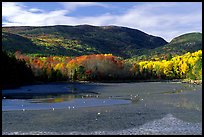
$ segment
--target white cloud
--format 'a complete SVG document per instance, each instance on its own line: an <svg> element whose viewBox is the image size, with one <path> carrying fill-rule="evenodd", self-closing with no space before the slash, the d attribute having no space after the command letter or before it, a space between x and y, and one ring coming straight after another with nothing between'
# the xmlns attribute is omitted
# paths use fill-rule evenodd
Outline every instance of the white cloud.
<svg viewBox="0 0 204 137"><path fill-rule="evenodd" d="M6 22L3 22L4 26L9 26L13 25L18 26L41 26L53 24L54 25L52 22L54 22L56 18L63 17L65 17L65 14L68 12L65 10L61 10L46 12L40 9L30 9L26 10L24 5L17 3L13 3L7 2L9 3L3 3L2 6L2 17L6 18ZM51 21L51 23L49 22L47 21ZM36 12L37 11L39 12Z"/></svg>
<svg viewBox="0 0 204 137"><path fill-rule="evenodd" d="M132 28L136 28L146 32L146 33L160 36L164 38L169 42L172 38L184 33L195 31L200 31L201 33L202 27L202 12L201 3L159 3L156 2L152 3L142 4L138 6L135 6L124 14L116 17L115 24L117 25L121 25L127 26Z"/></svg>
<svg viewBox="0 0 204 137"><path fill-rule="evenodd" d="M43 12L44 10L36 8L32 8L28 10L31 12Z"/></svg>
<svg viewBox="0 0 204 137"><path fill-rule="evenodd" d="M60 4L64 6L65 9L70 10L74 10L80 7L88 7L93 6L106 7L104 8L110 7L108 5L96 2L59 2Z"/></svg>
<svg viewBox="0 0 204 137"><path fill-rule="evenodd" d="M7 2L3 2L2 5L2 16L8 17L10 16L17 15L15 14L20 13L21 9L21 5L17 3Z"/></svg>
<svg viewBox="0 0 204 137"><path fill-rule="evenodd" d="M30 9L26 9L24 5L19 3L2 3L2 17L6 18L6 21L3 22L4 26L34 26L57 25L78 25L82 24L99 25L105 26L106 25L115 25L128 27L138 29L143 31L149 34L160 36L164 38L168 41L175 37L184 33L195 31L201 32L202 28L202 3L191 3L187 2L183 3L182 2L176 3L165 3L167 2L160 3L156 2L150 3L141 3L134 6L122 14L115 14L105 13L99 16L95 17L90 16L78 17L74 17L68 16L71 11L76 10L81 7L93 6L110 7L110 5L102 3L92 2L67 2L65 3L60 3L63 5L64 9L46 12L41 9L34 8Z"/></svg>

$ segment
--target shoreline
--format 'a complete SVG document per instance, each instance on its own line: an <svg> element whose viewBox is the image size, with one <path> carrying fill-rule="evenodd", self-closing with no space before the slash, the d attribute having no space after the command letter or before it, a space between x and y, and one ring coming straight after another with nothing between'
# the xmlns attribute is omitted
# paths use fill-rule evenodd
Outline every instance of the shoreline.
<svg viewBox="0 0 204 137"><path fill-rule="evenodd" d="M90 81L78 81L80 80L72 81L58 81L50 82L36 81L30 84L20 85L20 86L15 85L7 86L6 88L2 88L2 90L17 89L23 86L24 86L41 85L51 83L60 83L58 84L63 83L71 84L78 83L84 84L89 83L133 83L150 82L174 82L187 83L191 84L202 85L202 80L197 80L181 79L174 79L170 80L160 79L150 79L146 80L102 80L98 81L100 80Z"/></svg>
<svg viewBox="0 0 204 137"><path fill-rule="evenodd" d="M163 78L162 80L160 79L161 80L155 79L150 79L148 80L109 80L93 81L81 81L67 82L70 83L134 83L149 82L173 82L186 83L193 84L202 85L202 80L196 80L180 79L164 80Z"/></svg>

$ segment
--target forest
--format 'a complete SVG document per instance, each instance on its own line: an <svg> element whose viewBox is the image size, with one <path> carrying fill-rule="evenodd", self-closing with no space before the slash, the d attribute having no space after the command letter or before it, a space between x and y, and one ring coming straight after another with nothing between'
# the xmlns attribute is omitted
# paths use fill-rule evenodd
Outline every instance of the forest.
<svg viewBox="0 0 204 137"><path fill-rule="evenodd" d="M132 62L124 60L118 57L111 54L99 54L85 55L77 57L59 56L30 56L22 54L18 51L14 54L10 54L3 52L4 73L4 74L8 74L4 78L4 83L17 83L19 85L26 81L26 83L37 81L51 82L52 81L85 81L122 80L130 80L134 81L141 80L152 80L154 79L161 80L184 79L201 80L202 78L202 49L192 53L189 52L185 54L169 58L169 57L162 60L156 61L148 60L150 61L134 61Z"/></svg>

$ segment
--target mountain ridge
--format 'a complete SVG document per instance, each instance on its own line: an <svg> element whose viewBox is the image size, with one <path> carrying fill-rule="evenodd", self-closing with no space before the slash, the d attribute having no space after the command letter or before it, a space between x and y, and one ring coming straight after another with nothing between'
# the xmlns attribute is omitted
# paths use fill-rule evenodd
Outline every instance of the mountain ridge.
<svg viewBox="0 0 204 137"><path fill-rule="evenodd" d="M15 34L29 39L36 45L40 46L45 46L46 42L52 50L57 50L52 48L57 45L65 48L65 50L72 52L76 51L76 54L71 54L76 56L84 54L113 53L114 55L123 57L127 58L132 56L135 54L140 54L141 50L151 49L168 44L163 38L156 36L150 35L146 33L139 30L125 27L117 26L103 26L81 25L75 26L59 25L54 26L41 26L35 27L31 26L31 27L27 26L7 27L2 27L2 31L5 32ZM68 51L68 54L64 53L64 55L69 55ZM53 41L54 38L57 41ZM61 40L61 45L60 43ZM43 44L44 41L44 45Z"/></svg>

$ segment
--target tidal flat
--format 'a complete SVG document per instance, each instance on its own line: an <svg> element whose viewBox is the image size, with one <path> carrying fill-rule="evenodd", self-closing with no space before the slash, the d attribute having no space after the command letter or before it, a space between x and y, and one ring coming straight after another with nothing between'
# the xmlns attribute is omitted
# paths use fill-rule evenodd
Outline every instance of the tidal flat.
<svg viewBox="0 0 204 137"><path fill-rule="evenodd" d="M137 134L135 135L144 134L180 134L202 134L202 85L197 85L185 83L173 82L140 82L138 83L53 83L37 85L26 86L16 89L2 91L3 98L2 101L2 134L6 135L19 134L45 134L49 135L80 134Z"/></svg>

